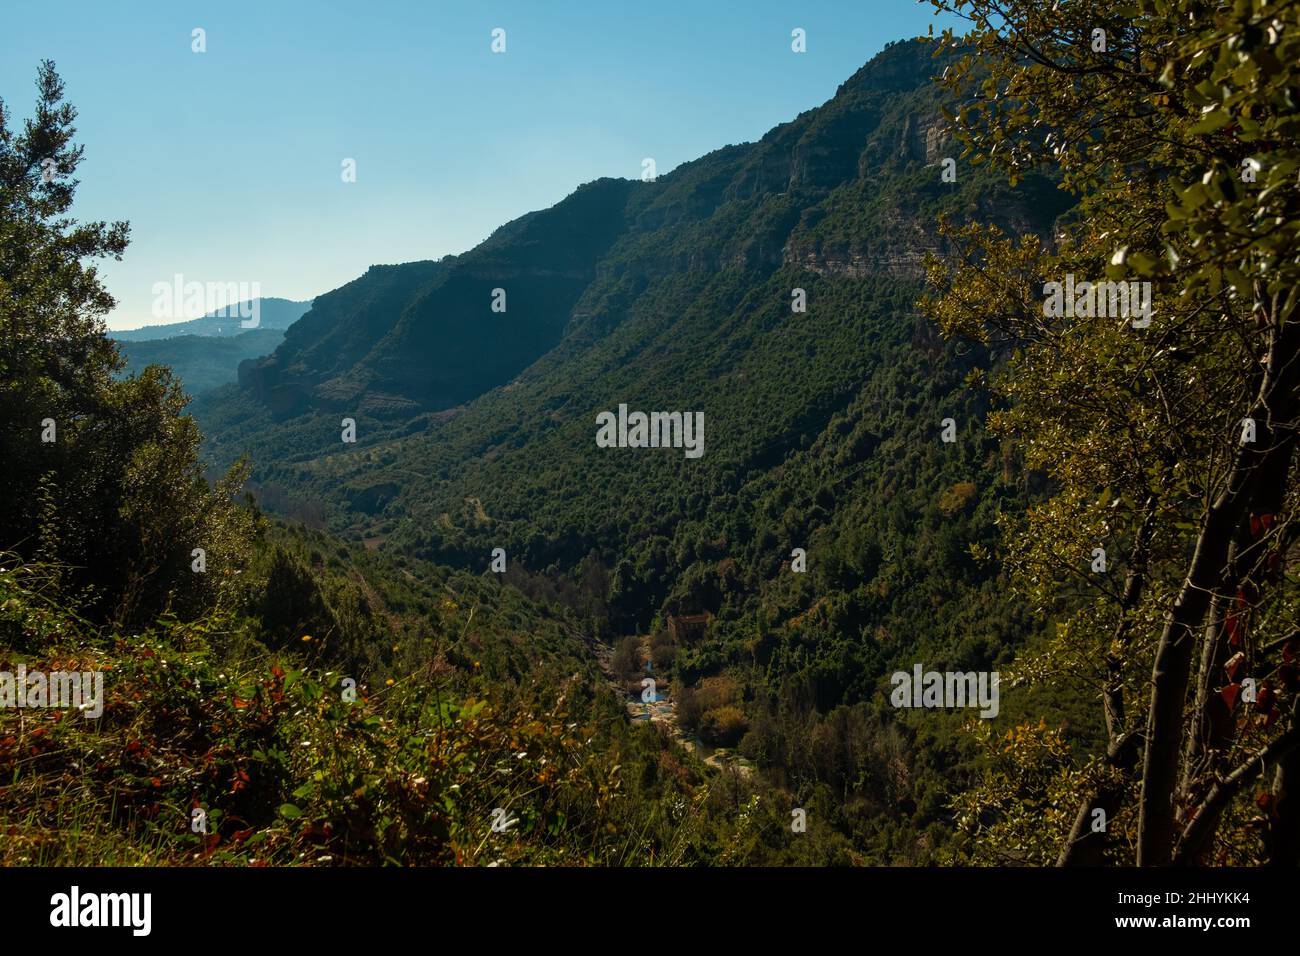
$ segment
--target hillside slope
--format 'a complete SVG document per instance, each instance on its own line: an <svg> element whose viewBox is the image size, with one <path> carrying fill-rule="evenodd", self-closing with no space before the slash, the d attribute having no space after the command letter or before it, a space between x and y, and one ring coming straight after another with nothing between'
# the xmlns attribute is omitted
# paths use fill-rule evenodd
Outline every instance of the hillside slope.
<svg viewBox="0 0 1300 956"><path fill-rule="evenodd" d="M893 44L844 83L830 101L773 130L756 143L725 147L652 182L601 181L503 231L438 274L371 332L363 357L310 371L299 402L288 414L246 377L244 391L219 390L198 410L217 460L252 450L260 492L284 511L320 510L336 529L394 550L474 570L485 570L492 548L505 548L513 567L543 579L570 581L606 633L661 632L667 614L707 612L713 620L703 641L664 648L665 667L685 701L686 725L711 743L734 746L805 797L829 786L838 828L896 858L928 859L936 838L918 836L944 819L945 792L962 786L975 751L955 735L963 716L935 714L921 724L888 706L888 675L895 666L992 670L1035 634L1027 612L1011 603L997 571L971 554L993 545L998 509L1023 507L1028 489L1011 468L1010 451L982 435L986 398L966 377L993 358L943 341L915 312L924 255L939 248L938 216L973 217L1044 237L1070 204L1048 179L1030 175L1015 189L958 159L956 183L940 180L941 162L957 152L944 138L936 65L925 42ZM575 231L599 237L574 254L562 287L524 347L506 337L491 346L510 350L510 362L484 361L489 352L439 351L432 343L491 320L487 291L539 281L535 257L571 241ZM597 415L620 407L704 414L704 454L688 458L681 448L598 448ZM474 387L449 388L443 354L490 371ZM1007 694L1005 719L1041 714L1041 703ZM340 417L358 420L358 444L340 443ZM1050 702L1054 718L1082 710L1065 698ZM795 548L806 549L808 574L790 569ZM1074 732L1094 734L1096 720L1083 716ZM946 419L953 419L956 441L940 440ZM911 848L891 850L901 825Z"/></svg>
<svg viewBox="0 0 1300 956"><path fill-rule="evenodd" d="M274 328L247 330L238 335L226 336L188 334L153 340L143 340L119 343L119 352L127 361L121 375L137 374L150 364L168 365L190 395L198 395L223 385L236 383L238 367L243 361L265 355L273 351L284 338L284 331Z"/></svg>

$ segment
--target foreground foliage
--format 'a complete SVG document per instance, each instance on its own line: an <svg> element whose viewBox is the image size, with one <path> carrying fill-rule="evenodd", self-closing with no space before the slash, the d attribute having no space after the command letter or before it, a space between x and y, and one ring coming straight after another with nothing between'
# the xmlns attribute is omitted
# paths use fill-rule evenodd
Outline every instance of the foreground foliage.
<svg viewBox="0 0 1300 956"><path fill-rule="evenodd" d="M1025 788L1011 775L995 774L963 803L980 851L996 856L1027 845L1063 864L1300 862L1300 680L1298 606L1295 447L1300 415L1300 186L1300 127L1294 106L1300 87L1300 7L1261 0L1209 5L1179 0L1056 4L977 2L935 3L970 18L973 32L943 42L970 51L945 78L964 99L952 119L970 159L1015 178L1050 164L1081 201L1050 244L983 224L948 229L960 255L929 263L934 291L923 307L952 334L977 339L1008 359L991 377L1001 406L988 421L1030 468L1051 477L1051 496L1022 514L1007 512L1001 553L1025 602L1057 631L1050 645L1017 661L1019 678L1044 687L1091 686L1107 728L1102 744L1066 760L1051 733L1040 736L1037 774L1064 767L1062 779ZM1048 312L1046 281L1148 283L1155 306L1149 327L1102 311ZM1037 806L1050 788L1050 812L1015 814L1018 799ZM1015 759L1032 767L1033 742L1021 742Z"/></svg>

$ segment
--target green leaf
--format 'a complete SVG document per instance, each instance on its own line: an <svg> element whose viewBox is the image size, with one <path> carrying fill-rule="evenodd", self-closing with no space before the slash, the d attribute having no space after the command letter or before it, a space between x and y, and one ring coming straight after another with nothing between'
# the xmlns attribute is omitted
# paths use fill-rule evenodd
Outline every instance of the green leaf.
<svg viewBox="0 0 1300 956"><path fill-rule="evenodd" d="M1148 275L1152 273L1157 263L1156 259L1146 254L1140 252L1136 252L1129 255L1128 260L1129 266L1140 275Z"/></svg>
<svg viewBox="0 0 1300 956"><path fill-rule="evenodd" d="M296 806L292 804L286 803L280 806L278 812L281 817L287 820L294 820L299 819L302 815L302 811Z"/></svg>
<svg viewBox="0 0 1300 956"><path fill-rule="evenodd" d="M1231 123L1231 116L1223 110L1215 109L1208 113L1188 130L1190 134L1207 134L1218 130Z"/></svg>

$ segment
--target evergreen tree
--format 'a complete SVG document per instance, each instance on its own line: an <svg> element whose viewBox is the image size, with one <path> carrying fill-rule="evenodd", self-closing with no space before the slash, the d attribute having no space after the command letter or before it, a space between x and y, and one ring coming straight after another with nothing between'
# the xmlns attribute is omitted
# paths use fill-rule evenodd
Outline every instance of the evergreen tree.
<svg viewBox="0 0 1300 956"><path fill-rule="evenodd" d="M0 547L59 566L59 579L87 612L134 622L166 608L191 614L209 605L245 559L250 531L248 516L231 502L244 474L239 465L213 490L203 479L197 455L200 432L183 410L187 400L168 370L153 366L126 380L113 379L122 364L115 345L105 336L102 318L114 305L94 262L109 256L119 260L128 245L127 223L79 222L69 217L84 149L74 143L76 111L63 100L64 86L51 61L39 67L35 113L16 133L0 101L0 454L6 488L0 499ZM200 548L204 553L201 572L195 569Z"/></svg>

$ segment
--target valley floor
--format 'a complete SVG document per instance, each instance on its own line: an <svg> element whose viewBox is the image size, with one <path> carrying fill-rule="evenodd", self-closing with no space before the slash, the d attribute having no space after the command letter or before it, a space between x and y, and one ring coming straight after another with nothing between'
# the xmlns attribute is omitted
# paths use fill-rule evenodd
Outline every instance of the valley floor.
<svg viewBox="0 0 1300 956"><path fill-rule="evenodd" d="M596 646L597 660L611 687L623 700L629 720L636 722L648 721L665 728L676 743L689 753L697 754L705 764L717 770L731 769L743 777L749 777L756 769L753 764L729 748L711 747L681 726L677 712L676 703L667 693L658 693L654 702L647 703L628 691L618 679L613 667L613 646L599 642ZM643 637L643 647L648 658L648 648Z"/></svg>

